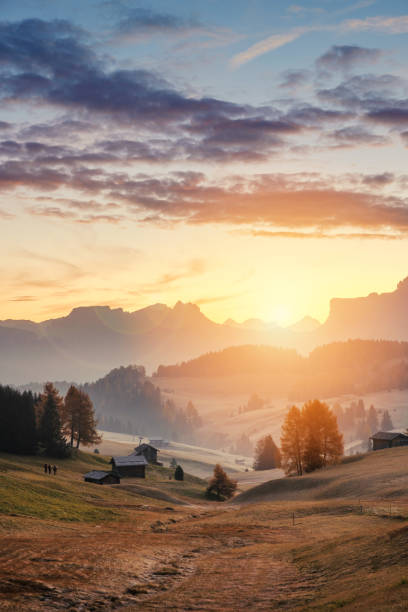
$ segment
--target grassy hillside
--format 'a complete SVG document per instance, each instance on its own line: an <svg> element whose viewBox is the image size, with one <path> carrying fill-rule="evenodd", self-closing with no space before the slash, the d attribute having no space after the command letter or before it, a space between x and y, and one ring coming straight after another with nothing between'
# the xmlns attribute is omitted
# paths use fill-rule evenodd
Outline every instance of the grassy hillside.
<svg viewBox="0 0 408 612"><path fill-rule="evenodd" d="M146 501L146 496L159 501L158 492L164 487L166 493L171 494L174 498L165 495L162 502L172 500L175 504L185 496L189 499L202 500L206 482L187 474L184 482L169 481L169 475L173 475L173 470L152 466L147 467L146 479L122 479L123 484L113 486L97 485L83 482L83 474L91 470L110 470L109 457L80 452L75 458L57 461L58 471L56 476L44 474L43 467L46 458L0 454L0 514L25 516L66 521L87 521L94 522L127 518L126 509ZM133 488L126 487L134 482ZM55 460L49 460L52 465Z"/></svg>
<svg viewBox="0 0 408 612"><path fill-rule="evenodd" d="M326 612L341 608L349 612L397 612L405 609L408 595L408 521L403 510L389 514L388 505L380 512L361 512L356 495L361 492L373 499L391 499L394 511L408 501L406 469L408 448L379 452L299 479L287 478L257 487L236 498L239 503L225 504L205 502L202 497L203 482L193 476L180 483L169 481L167 468L149 468L146 480L126 479L121 485L101 486L82 482L82 473L94 467L107 467L107 458L80 453L77 459L59 462L60 472L56 477L42 474L42 459L0 455L0 609L33 612L51 612L59 610L163 610L163 606L173 610L286 610L292 612ZM189 500L195 502L189 505L176 502Z"/></svg>
<svg viewBox="0 0 408 612"><path fill-rule="evenodd" d="M408 456L408 446L378 451L346 458L343 463L299 477L284 478L267 482L242 493L234 499L234 503L289 500L304 501L337 499L337 500L366 498L374 500L381 499L408 501L408 474L407 470Z"/></svg>

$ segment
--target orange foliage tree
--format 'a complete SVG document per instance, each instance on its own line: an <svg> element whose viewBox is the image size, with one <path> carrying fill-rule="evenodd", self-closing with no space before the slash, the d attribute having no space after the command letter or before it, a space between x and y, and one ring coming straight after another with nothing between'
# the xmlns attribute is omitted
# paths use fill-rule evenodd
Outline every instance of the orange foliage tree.
<svg viewBox="0 0 408 612"><path fill-rule="evenodd" d="M288 412L282 427L281 442L282 463L287 473L295 473L300 475L339 461L344 451L342 435L339 431L336 417L326 404L317 400L306 402L300 411L295 405Z"/></svg>

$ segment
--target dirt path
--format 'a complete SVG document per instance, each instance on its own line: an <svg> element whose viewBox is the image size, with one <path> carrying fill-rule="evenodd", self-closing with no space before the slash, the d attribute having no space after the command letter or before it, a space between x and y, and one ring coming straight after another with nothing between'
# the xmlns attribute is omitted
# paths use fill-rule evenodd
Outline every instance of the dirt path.
<svg viewBox="0 0 408 612"><path fill-rule="evenodd" d="M175 610L196 609L218 609L221 600L223 610L234 610L246 607L252 609L270 609L273 602L281 609L286 608L289 601L297 601L299 595L293 589L294 582L300 582L296 572L286 561L275 559L272 550L277 537L297 537L288 533L286 528L267 534L230 523L227 519L237 511L228 506L201 507L197 506L159 513L150 512L149 524L138 523L136 515L134 523L92 526L76 525L68 528L38 524L34 532L18 531L1 539L0 550L0 610L12 610L49 611L62 609L79 612L85 610L137 610L142 609L163 610L170 607Z"/></svg>

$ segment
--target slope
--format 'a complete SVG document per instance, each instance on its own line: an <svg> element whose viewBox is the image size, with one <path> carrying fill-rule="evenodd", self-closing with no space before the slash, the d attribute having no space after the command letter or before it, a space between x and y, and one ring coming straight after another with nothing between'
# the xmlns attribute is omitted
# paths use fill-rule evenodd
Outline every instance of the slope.
<svg viewBox="0 0 408 612"><path fill-rule="evenodd" d="M335 499L339 500L358 499L399 501L408 502L408 475L406 467L408 459L408 446L372 452L364 455L347 457L343 463L299 477L282 478L265 483L244 492L233 499L234 504L270 501L291 501L302 502Z"/></svg>

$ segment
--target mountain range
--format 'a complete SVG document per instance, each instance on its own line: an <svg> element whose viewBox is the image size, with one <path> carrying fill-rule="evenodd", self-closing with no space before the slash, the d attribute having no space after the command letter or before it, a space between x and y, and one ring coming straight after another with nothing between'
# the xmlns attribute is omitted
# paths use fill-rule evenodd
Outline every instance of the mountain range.
<svg viewBox="0 0 408 612"><path fill-rule="evenodd" d="M206 317L195 304L179 302L172 308L162 304L157 304L132 312L106 306L83 307L75 308L66 316L37 323L29 320L0 320L0 383L18 384L36 381L61 379L81 381L96 379L107 371L120 365L132 363L143 364L151 372L161 364L171 364L230 346L257 344L291 347L305 353L317 346L334 341L352 338L373 339L408 340L408 277L393 292L381 294L373 293L366 297L331 300L329 317L322 325L309 316L289 328L281 328L254 318L240 324L230 319L223 324L217 324Z"/></svg>

